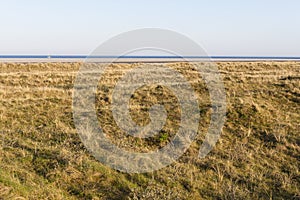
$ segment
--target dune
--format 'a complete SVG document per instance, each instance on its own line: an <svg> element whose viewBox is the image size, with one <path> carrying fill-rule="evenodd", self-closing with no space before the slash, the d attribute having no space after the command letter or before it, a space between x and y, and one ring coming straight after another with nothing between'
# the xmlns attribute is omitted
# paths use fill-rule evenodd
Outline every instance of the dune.
<svg viewBox="0 0 300 200"><path fill-rule="evenodd" d="M129 174L112 169L98 161L89 153L79 138L74 125L72 110L72 94L76 75L82 63L78 62L41 62L27 63L4 62L0 63L0 199L22 198L27 199L185 199L296 199L300 197L300 125L300 62L276 62L272 61L242 62L224 62L217 63L226 90L227 108L226 120L221 137L214 149L204 158L198 159L198 152L204 138L210 119L211 108L207 89L202 79L188 63L164 63L163 65L177 70L185 76L196 92L201 112L198 135L188 150L174 163L157 171L139 174ZM116 125L109 107L114 86L124 72L138 65L137 63L118 63L110 66L98 86L96 107L99 123L113 143L123 149L136 152L149 152L162 147L169 142L180 125L180 108L172 92L164 87L147 87L139 89L130 102L132 118L137 124L144 126L150 122L148 110L153 103L159 103L165 106L168 116L165 126L157 136L146 139L141 139L126 135Z"/></svg>

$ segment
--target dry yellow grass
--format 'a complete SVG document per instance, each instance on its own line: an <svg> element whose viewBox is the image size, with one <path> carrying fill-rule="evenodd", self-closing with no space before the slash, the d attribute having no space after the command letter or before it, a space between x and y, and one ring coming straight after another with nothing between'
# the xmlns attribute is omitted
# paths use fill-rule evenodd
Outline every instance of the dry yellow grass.
<svg viewBox="0 0 300 200"><path fill-rule="evenodd" d="M221 138L212 152L205 159L198 159L197 155L209 120L210 107L205 87L199 77L193 73L186 63L165 64L182 72L191 82L201 101L201 118L199 136L189 149L178 161L167 167L153 173L137 174L126 174L108 168L93 158L87 151L81 142L76 132L72 118L72 90L76 74L81 63L0 63L0 72L0 199L202 199L300 199L300 193L300 78L300 62L222 62L218 64L227 92L227 118ZM132 117L141 125L147 124L150 120L145 108L156 102L164 104L170 115L162 133L155 138L143 140L126 136L119 131L114 123L108 106L113 85L117 80L118 75L113 69L126 69L136 66L136 64L121 64L113 66L107 74L111 79L100 82L97 106L100 122L111 125L106 131L116 144L123 148L142 152L161 147L167 142L178 125L177 118L180 112L175 100L169 100L173 93L164 88L145 88L138 91L131 103Z"/></svg>

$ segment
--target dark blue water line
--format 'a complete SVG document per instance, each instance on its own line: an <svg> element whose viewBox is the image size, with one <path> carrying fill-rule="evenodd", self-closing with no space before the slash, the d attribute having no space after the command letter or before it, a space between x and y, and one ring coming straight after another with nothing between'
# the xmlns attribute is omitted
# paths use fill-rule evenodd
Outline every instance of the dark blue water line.
<svg viewBox="0 0 300 200"><path fill-rule="evenodd" d="M40 59L44 58L48 58L48 56L44 55L0 55L0 58L13 58L11 59L18 58L16 59L21 58L42 58Z"/></svg>
<svg viewBox="0 0 300 200"><path fill-rule="evenodd" d="M52 59L76 59L97 58L120 58L137 59L141 58L152 59L165 59L163 58L170 59L178 59L182 58L197 59L209 59L207 58L216 59L268 59L273 60L271 59L277 60L275 59L294 60L300 60L300 57L288 56L209 56L178 56L97 56L77 55L0 55L0 59Z"/></svg>

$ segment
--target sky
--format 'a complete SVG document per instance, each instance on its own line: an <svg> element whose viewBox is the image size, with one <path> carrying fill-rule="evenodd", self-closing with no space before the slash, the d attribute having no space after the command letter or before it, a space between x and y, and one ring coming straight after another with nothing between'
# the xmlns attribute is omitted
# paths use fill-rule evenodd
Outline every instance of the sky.
<svg viewBox="0 0 300 200"><path fill-rule="evenodd" d="M300 0L294 0L253 0L249 1L231 0L205 0L190 0L186 1L178 0L92 0L0 0L0 55L25 54L61 54L68 55L75 54L88 55L102 43L116 35L139 28L160 28L175 31L187 36L203 47L210 56L300 56Z"/></svg>

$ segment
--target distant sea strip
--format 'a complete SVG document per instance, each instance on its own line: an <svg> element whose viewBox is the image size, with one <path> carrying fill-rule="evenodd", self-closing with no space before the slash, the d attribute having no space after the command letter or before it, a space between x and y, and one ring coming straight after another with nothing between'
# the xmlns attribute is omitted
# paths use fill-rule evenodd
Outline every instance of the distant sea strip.
<svg viewBox="0 0 300 200"><path fill-rule="evenodd" d="M98 58L116 58L141 59L152 59L150 58L157 59L188 59L224 59L228 60L233 59L233 60L237 59L238 60L242 59L251 60L300 60L300 57L288 56L235 56L212 56L208 57L204 56L155 56L97 56L75 55L0 55L0 58L5 59L27 59L25 58L32 59L77 59Z"/></svg>
<svg viewBox="0 0 300 200"><path fill-rule="evenodd" d="M177 62L186 61L190 62L213 61L229 61L227 62L234 61L238 62L243 61L300 61L300 56L296 57L288 56L290 57L282 56L209 56L211 57L203 56L181 56L183 57L177 56L142 56L138 55L138 56L134 55L128 56L98 56L76 55L0 55L0 62L84 62L85 60L95 62L117 62L121 63L142 62L148 63L165 62Z"/></svg>

